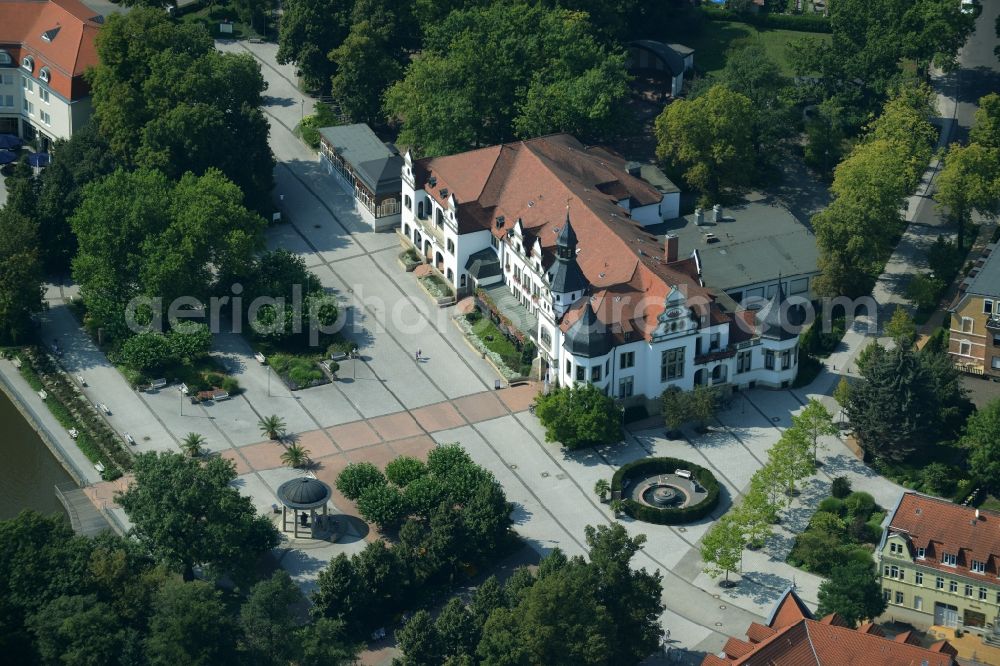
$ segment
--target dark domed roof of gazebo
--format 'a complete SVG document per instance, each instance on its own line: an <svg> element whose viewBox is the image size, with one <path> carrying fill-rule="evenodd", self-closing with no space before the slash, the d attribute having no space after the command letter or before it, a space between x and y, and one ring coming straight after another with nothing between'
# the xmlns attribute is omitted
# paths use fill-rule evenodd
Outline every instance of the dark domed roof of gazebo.
<svg viewBox="0 0 1000 666"><path fill-rule="evenodd" d="M286 506L293 509L307 509L321 507L331 498L331 489L327 484L317 479L308 477L300 477L284 482L277 490L278 499Z"/></svg>

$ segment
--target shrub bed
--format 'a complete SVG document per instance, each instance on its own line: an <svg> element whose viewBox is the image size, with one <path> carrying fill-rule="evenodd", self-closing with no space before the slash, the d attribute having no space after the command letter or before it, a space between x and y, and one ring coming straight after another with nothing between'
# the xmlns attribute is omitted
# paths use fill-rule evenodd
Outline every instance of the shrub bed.
<svg viewBox="0 0 1000 666"><path fill-rule="evenodd" d="M870 561L873 548L881 538L881 523L886 514L870 494L863 492L850 492L844 498L828 497L820 502L806 530L797 535L794 545L787 558L788 563L801 569L822 575L828 575L835 565L847 560ZM839 495L850 488L849 484L840 481L837 488Z"/></svg>
<svg viewBox="0 0 1000 666"><path fill-rule="evenodd" d="M822 16L808 15L759 13L755 14L734 12L712 7L702 6L702 12L712 21L730 21L744 23L751 25L759 29L778 29L817 33L831 33L832 29L828 18Z"/></svg>
<svg viewBox="0 0 1000 666"><path fill-rule="evenodd" d="M612 493L621 491L624 480L639 476L649 476L653 474L672 473L677 469L686 469L691 471L695 479L707 492L707 496L700 502L694 505L681 508L654 508L627 498L623 501L625 513L634 519L656 524L671 525L693 522L710 514L718 504L720 493L720 485L710 470L685 460L666 457L654 457L641 459L625 464L616 471L611 482Z"/></svg>
<svg viewBox="0 0 1000 666"><path fill-rule="evenodd" d="M298 356L289 354L277 353L268 358L268 362L274 371L291 390L296 390L318 386L330 382L319 367L315 358L308 356Z"/></svg>

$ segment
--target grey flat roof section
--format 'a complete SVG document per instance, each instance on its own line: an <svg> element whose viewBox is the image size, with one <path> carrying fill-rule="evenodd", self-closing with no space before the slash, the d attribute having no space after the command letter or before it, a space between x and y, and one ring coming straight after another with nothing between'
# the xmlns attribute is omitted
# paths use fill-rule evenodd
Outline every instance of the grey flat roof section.
<svg viewBox="0 0 1000 666"><path fill-rule="evenodd" d="M401 173L404 159L396 152L379 139L367 124L352 124L319 129L321 135L354 169L366 186L377 195L401 192Z"/></svg>
<svg viewBox="0 0 1000 666"><path fill-rule="evenodd" d="M697 226L693 214L646 228L651 232L661 235L668 233L677 234L679 241L679 257L688 257L696 248L699 253L704 281L709 289L728 291L776 279L779 274L789 277L814 274L818 269L818 251L815 237L810 230L783 207L763 201L743 203L735 207L723 208L722 219L719 223L712 222L713 210L705 209L705 225ZM715 234L716 242L705 242L705 233Z"/></svg>
<svg viewBox="0 0 1000 666"><path fill-rule="evenodd" d="M678 53L672 46L654 40L642 39L629 42L627 46L632 47L636 47L645 49L653 53L666 63L674 76L680 75L685 71L684 58L685 54Z"/></svg>
<svg viewBox="0 0 1000 666"><path fill-rule="evenodd" d="M1000 258L998 258L999 251L994 248L986 259L976 275L971 280L964 292L983 296L992 297L1000 296Z"/></svg>

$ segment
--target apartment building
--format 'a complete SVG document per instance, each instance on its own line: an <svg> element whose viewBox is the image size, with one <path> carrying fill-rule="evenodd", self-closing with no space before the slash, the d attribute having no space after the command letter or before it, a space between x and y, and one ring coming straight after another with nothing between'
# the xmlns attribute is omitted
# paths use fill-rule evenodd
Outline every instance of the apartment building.
<svg viewBox="0 0 1000 666"><path fill-rule="evenodd" d="M905 493L886 520L883 536L876 553L884 596L889 605L886 615L922 628L935 625L966 629L993 636L1000 614L1000 514L959 505L945 500L910 491Z"/></svg>
<svg viewBox="0 0 1000 666"><path fill-rule="evenodd" d="M561 134L418 161L408 153L404 156L401 235L462 295L485 289L497 300L510 299L516 311L503 312L519 329L537 342L546 380L566 385L585 381L630 404L645 401L650 408L666 387L689 389L696 385L787 387L797 373L797 308L775 280L770 299L749 310L711 290L705 283L697 248L681 257L678 235L655 233L665 220L677 218L679 191L663 177L658 188L642 177L642 169L607 149L584 146L573 137Z"/></svg>
<svg viewBox="0 0 1000 666"><path fill-rule="evenodd" d="M29 141L38 139L40 150L47 150L52 140L69 138L75 129L86 123L91 114L89 88L84 78L85 71L98 63L95 40L104 19L77 0L0 0L0 133L15 134Z"/></svg>
<svg viewBox="0 0 1000 666"><path fill-rule="evenodd" d="M959 293L950 310L952 314L949 341L949 355L962 372L1000 379L1000 259L995 256L995 244L991 244L975 263L972 270L960 286Z"/></svg>
<svg viewBox="0 0 1000 666"><path fill-rule="evenodd" d="M914 633L906 631L890 639L878 626L868 623L856 628L850 626L835 612L818 620L790 587L784 592L768 618L766 624L752 623L746 631L746 639L730 637L720 654L709 654L701 661L703 666L956 666L957 650L945 640L938 641L927 647L922 647Z"/></svg>

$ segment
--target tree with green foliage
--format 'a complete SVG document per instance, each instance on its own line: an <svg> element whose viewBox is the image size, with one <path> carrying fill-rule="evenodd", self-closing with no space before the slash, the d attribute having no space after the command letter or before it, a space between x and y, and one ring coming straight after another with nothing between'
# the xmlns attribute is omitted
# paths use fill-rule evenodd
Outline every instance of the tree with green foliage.
<svg viewBox="0 0 1000 666"><path fill-rule="evenodd" d="M188 365L207 356L211 349L213 337L211 332L206 324L190 321L179 321L173 324L167 338L172 356L184 364Z"/></svg>
<svg viewBox="0 0 1000 666"><path fill-rule="evenodd" d="M725 574L725 583L729 584L729 574L735 571L740 567L742 560L742 552L745 545L743 528L738 521L728 514L722 517L703 537L701 545L701 558L705 565L704 572L713 578Z"/></svg>
<svg viewBox="0 0 1000 666"><path fill-rule="evenodd" d="M824 580L820 586L818 596L819 603L818 615L837 613L852 627L865 620L874 620L886 610L887 604L880 587L874 563L850 560L833 568L828 579Z"/></svg>
<svg viewBox="0 0 1000 666"><path fill-rule="evenodd" d="M310 612L314 621L324 618L345 622L349 634L353 635L370 625L375 618L371 618L371 588L367 582L361 579L352 561L344 553L340 553L330 561L328 565L320 571L316 588L311 597L313 603Z"/></svg>
<svg viewBox="0 0 1000 666"><path fill-rule="evenodd" d="M473 493L471 497L463 506L462 516L463 526L469 541L469 550L483 557L496 550L499 545L503 544L509 535L512 522L510 515L513 509L512 504L508 502L502 486L494 480L484 480Z"/></svg>
<svg viewBox="0 0 1000 666"><path fill-rule="evenodd" d="M349 500L357 500L369 488L385 486L387 482L385 475L374 465L368 462L350 463L339 474L335 483L338 490Z"/></svg>
<svg viewBox="0 0 1000 666"><path fill-rule="evenodd" d="M183 582L169 579L155 597L146 640L146 655L150 666L174 666L178 664L188 664L200 666L223 663L232 663L236 657L236 626L222 599L221 593L210 584L201 581Z"/></svg>
<svg viewBox="0 0 1000 666"><path fill-rule="evenodd" d="M778 513L780 506L775 504L770 498L768 494L759 484L755 484L752 477L751 482L751 490L744 497L742 502L734 512L734 519L740 526L743 533L743 537L747 544L756 548L762 547L766 539L773 534L773 526L778 520Z"/></svg>
<svg viewBox="0 0 1000 666"><path fill-rule="evenodd" d="M158 169L176 180L189 171L198 176L215 167L240 188L250 207L265 211L273 184L274 160L268 142L269 126L261 110L262 94L266 86L258 64L250 54L223 53L215 49L210 35L199 25L173 22L163 11L143 8L109 16L96 40L100 64L88 73L97 125L115 155L129 165Z"/></svg>
<svg viewBox="0 0 1000 666"><path fill-rule="evenodd" d="M50 163L38 176L39 185L36 214L41 237L46 239L42 259L47 272L65 272L68 268L77 248L77 240L70 226L70 218L81 201L83 186L111 173L120 165L97 129L95 123L91 122L79 127L75 127L70 140L56 140L50 151L60 157Z"/></svg>
<svg viewBox="0 0 1000 666"><path fill-rule="evenodd" d="M678 433L681 426L691 418L691 406L690 395L677 387L671 386L664 390L661 396L662 412L668 433Z"/></svg>
<svg viewBox="0 0 1000 666"><path fill-rule="evenodd" d="M1000 485L1000 400L994 400L974 413L969 417L961 443L969 452L969 467L973 476L995 489Z"/></svg>
<svg viewBox="0 0 1000 666"><path fill-rule="evenodd" d="M298 586L284 570L279 569L269 578L255 584L240 609L239 622L243 636L244 649L248 652L252 663L256 666L285 666L297 656L297 646L293 637L299 624L295 613L303 598Z"/></svg>
<svg viewBox="0 0 1000 666"><path fill-rule="evenodd" d="M851 386L846 377L842 376L835 389L834 388L833 396L840 408L842 413L846 408L850 398Z"/></svg>
<svg viewBox="0 0 1000 666"><path fill-rule="evenodd" d="M899 347L911 348L915 344L917 335L916 326L913 319L905 307L897 306L894 310L889 322L885 326L885 332L894 342Z"/></svg>
<svg viewBox="0 0 1000 666"><path fill-rule="evenodd" d="M406 516L408 511L404 494L394 485L385 484L381 485L372 485L366 488L357 499L357 507L360 514L367 522L375 524L380 530L397 527Z"/></svg>
<svg viewBox="0 0 1000 666"><path fill-rule="evenodd" d="M914 451L945 439L951 439L956 436L971 408L955 367L944 354L931 351L918 352L900 347L889 350L874 344L865 349L865 359L859 359L859 369L862 379L852 386L846 409L860 444L867 456L894 461L904 460Z"/></svg>
<svg viewBox="0 0 1000 666"><path fill-rule="evenodd" d="M261 417L258 422L258 427L261 434L274 441L280 440L284 437L286 430L286 424L285 420L276 414Z"/></svg>
<svg viewBox="0 0 1000 666"><path fill-rule="evenodd" d="M31 316L42 308L42 271L41 252L38 233L38 225L30 219L6 207L0 210L0 344L21 344L27 342L33 329Z"/></svg>
<svg viewBox="0 0 1000 666"><path fill-rule="evenodd" d="M116 501L126 512L133 525L134 535L162 561L184 574L185 580L193 580L195 566L201 566L214 577L229 573L238 578L246 576L260 556L278 545L278 534L270 520L258 514L250 498L243 496L230 483L237 477L233 464L223 458L193 459L177 453L146 453L137 455L134 465L135 480L126 491L116 496Z"/></svg>
<svg viewBox="0 0 1000 666"><path fill-rule="evenodd" d="M419 610L396 632L395 636L399 648L403 653L404 657L398 661L402 666L429 666L443 663L445 654L445 643L437 628L434 620L426 610Z"/></svg>
<svg viewBox="0 0 1000 666"><path fill-rule="evenodd" d="M134 319L137 325L155 324L174 300L184 296L207 300L221 274L244 271L262 242L263 220L243 207L241 191L214 168L201 176L187 174L174 184L160 172L143 169L130 172L121 170L84 188L82 200L70 222L79 242L79 250L73 262L73 276L80 284L89 320L116 339L125 340L131 332L126 318L127 306L134 297L143 296L153 299L146 308L136 312Z"/></svg>
<svg viewBox="0 0 1000 666"><path fill-rule="evenodd" d="M434 622L434 627L440 639L442 650L442 655L446 658L458 657L473 654L481 636L481 627L477 622L475 617L458 597L452 597L444 607Z"/></svg>
<svg viewBox="0 0 1000 666"><path fill-rule="evenodd" d="M183 451L191 457L196 457L201 454L202 448L206 441L203 435L193 432L189 432L181 441L180 445Z"/></svg>
<svg viewBox="0 0 1000 666"><path fill-rule="evenodd" d="M390 41L391 36L384 27L375 25L366 19L352 25L344 41L329 53L329 57L334 64L336 73L332 76L331 85L332 96L339 102L342 111L348 115L352 121L376 125L382 124L384 120L382 102L385 91L402 77L403 71L400 54L393 51Z"/></svg>
<svg viewBox="0 0 1000 666"><path fill-rule="evenodd" d="M319 617L303 627L295 634L293 640L298 640L300 652L298 666L347 666L355 664L361 651L361 645L352 640L343 621L323 617Z"/></svg>
<svg viewBox="0 0 1000 666"><path fill-rule="evenodd" d="M406 591L407 573L401 562L397 553L382 540L377 540L367 544L361 552L352 557L352 563L360 580L370 587L370 618L385 618L397 608Z"/></svg>
<svg viewBox="0 0 1000 666"><path fill-rule="evenodd" d="M235 11L240 21L249 25L251 29L260 34L265 34L265 29L267 18L276 7L277 4L275 0L231 0L231 6Z"/></svg>
<svg viewBox="0 0 1000 666"><path fill-rule="evenodd" d="M994 92L982 97L978 102L978 107L975 113L973 125L969 133L969 144L976 144L988 149L1000 150L1000 94Z"/></svg>
<svg viewBox="0 0 1000 666"><path fill-rule="evenodd" d="M121 349L121 357L123 362L130 367L141 372L161 369L172 361L173 355L170 343L164 334L157 332L150 331L140 333L126 340Z"/></svg>
<svg viewBox="0 0 1000 666"><path fill-rule="evenodd" d="M322 93L327 91L337 67L327 55L345 40L349 32L351 4L333 0L286 0L283 4L278 41L277 62L281 64L294 63L301 74L306 89Z"/></svg>
<svg viewBox="0 0 1000 666"><path fill-rule="evenodd" d="M704 94L692 100L678 100L668 105L656 119L657 157L662 160L669 160L684 170L684 179L700 192L702 205L712 205L723 190L748 184L753 175L754 156L753 133L756 112L749 98L722 85L715 85Z"/></svg>
<svg viewBox="0 0 1000 666"><path fill-rule="evenodd" d="M503 588L495 576L491 575L476 588L470 603L469 610L476 620L478 626L482 626L492 612L505 605L505 597Z"/></svg>
<svg viewBox="0 0 1000 666"><path fill-rule="evenodd" d="M584 383L568 387L556 387L547 394L536 396L536 413L546 432L546 441L559 443L571 450L589 446L619 442L621 435L621 414L613 399L591 384Z"/></svg>
<svg viewBox="0 0 1000 666"><path fill-rule="evenodd" d="M803 428L793 426L783 432L778 442L774 444L768 452L768 463L774 467L783 487L790 496L797 491L797 482L815 473L816 467L816 459L809 431Z"/></svg>
<svg viewBox="0 0 1000 666"><path fill-rule="evenodd" d="M595 482L594 491L602 502L606 501L609 491L610 493L611 487L607 479L602 478Z"/></svg>
<svg viewBox="0 0 1000 666"><path fill-rule="evenodd" d="M414 147L421 155L434 156L523 138L564 131L585 139L615 135L621 126L628 89L624 55L609 51L598 42L586 15L557 7L515 1L463 5L426 29L422 53L409 64L404 78L388 89L385 101L386 115L404 122L398 141Z"/></svg>
<svg viewBox="0 0 1000 666"><path fill-rule="evenodd" d="M973 142L965 146L953 142L944 158L944 165L938 175L935 196L939 206L947 210L949 219L957 228L957 247L965 248L965 234L972 221L972 213L976 212L983 216L995 219L1000 198L1000 148L989 148Z"/></svg>
<svg viewBox="0 0 1000 666"><path fill-rule="evenodd" d="M285 450L280 457L282 463L293 468L301 468L310 464L310 451L300 444L292 443Z"/></svg>
<svg viewBox="0 0 1000 666"><path fill-rule="evenodd" d="M828 99L817 105L815 114L807 120L805 125L807 140L804 150L804 156L806 163L818 171L825 177L832 175L833 169L842 159L846 136L845 127L844 110L834 99Z"/></svg>
<svg viewBox="0 0 1000 666"><path fill-rule="evenodd" d="M41 663L80 666L102 666L116 663L125 639L125 629L122 621L107 603L98 600L96 594L60 596L45 605L41 610L29 618L28 623Z"/></svg>
<svg viewBox="0 0 1000 666"><path fill-rule="evenodd" d="M718 389L714 387L706 385L698 385L689 393L690 407L690 416L697 422L700 429L705 429L709 423L714 417L718 407L720 394Z"/></svg>
<svg viewBox="0 0 1000 666"><path fill-rule="evenodd" d="M630 536L625 527L616 523L611 525L585 526L585 533L590 567L597 582L597 597L599 603L609 610L614 620L610 628L612 635L610 663L638 663L656 650L660 643L662 628L658 619L665 609L661 599L663 587L660 571L648 572L644 567L634 571L629 564L646 542L645 535Z"/></svg>
<svg viewBox="0 0 1000 666"><path fill-rule="evenodd" d="M819 437L836 435L840 432L833 423L832 416L823 404L814 398L810 398L804 409L798 414L792 416L792 427L799 429L806 433L812 444L814 461L818 463Z"/></svg>
<svg viewBox="0 0 1000 666"><path fill-rule="evenodd" d="M387 463L385 470L385 474L388 480L401 488L405 488L413 481L424 476L428 473L427 465L419 459L409 456L400 456Z"/></svg>

